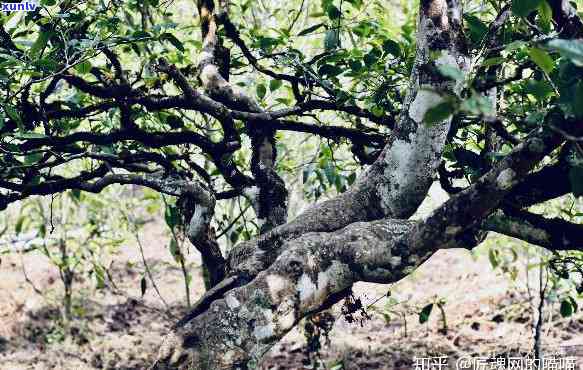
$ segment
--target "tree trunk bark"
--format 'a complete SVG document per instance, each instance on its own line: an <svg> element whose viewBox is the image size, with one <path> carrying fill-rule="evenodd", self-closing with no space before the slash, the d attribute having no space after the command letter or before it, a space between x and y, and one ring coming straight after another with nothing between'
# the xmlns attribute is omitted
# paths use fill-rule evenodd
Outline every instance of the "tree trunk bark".
<svg viewBox="0 0 583 370"><path fill-rule="evenodd" d="M224 290L216 289L165 338L154 369L244 369L257 367L266 351L306 316L324 309L345 296L355 281L393 282L399 280L430 256L433 250L413 252L400 243L401 238L416 226L414 222L402 220L412 215L425 197L432 182L441 157L450 124L450 118L431 126L423 124L424 115L431 108L442 101L441 93L459 93L459 86L437 73L437 66L448 65L465 70L467 65L466 47L461 34L461 9L457 1L423 0L419 12L416 57L410 80L410 87L399 119L390 140L377 160L346 193L312 208L293 221L274 228L255 240L241 244L229 255L227 272L231 279ZM241 96L217 77L210 67L202 79L213 83L215 97ZM200 14L211 18L215 7L205 0ZM216 32L216 24L203 25L203 32ZM251 111L257 111L250 103L246 103Z"/></svg>

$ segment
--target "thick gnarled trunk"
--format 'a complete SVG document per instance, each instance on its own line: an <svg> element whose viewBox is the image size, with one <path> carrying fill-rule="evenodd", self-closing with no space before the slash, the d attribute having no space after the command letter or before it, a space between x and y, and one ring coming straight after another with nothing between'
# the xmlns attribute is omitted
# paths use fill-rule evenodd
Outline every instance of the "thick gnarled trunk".
<svg viewBox="0 0 583 370"><path fill-rule="evenodd" d="M488 166L487 172L470 186L458 193L420 222L408 220L426 196L438 167L451 123L449 118L430 126L423 122L428 110L443 101L443 94L460 94L461 85L441 76L437 69L444 64L466 72L469 60L461 28L462 10L457 0L420 0L416 55L403 108L384 150L347 192L314 206L292 221L283 224L283 218L271 212L274 221L257 239L238 244L227 257L226 278L201 299L190 314L181 320L163 342L154 369L247 369L257 367L265 353L304 317L328 308L349 293L353 284L358 281L390 283L400 280L437 251L444 248L472 248L480 242L480 229L497 231L526 238L525 234L534 233L529 240L553 249L567 249L580 242L580 227L562 225L562 239L552 230L558 221L522 212L517 221L516 214L491 213L502 205L533 204L555 193L544 190L549 185L541 179L547 171L563 171L560 167L552 166L527 177L535 165L564 142L561 127L578 136L583 130L583 122L562 120L544 126L554 126L553 130L540 128L527 137L502 159ZM262 112L249 99L237 93L215 73L215 83L205 85L212 95L226 104L240 103L235 108L253 112ZM260 179L264 170L270 168L275 154L265 149L271 142L265 133L256 133L261 140L256 141L255 178ZM221 3L220 12L215 17L231 27L225 2ZM215 9L212 1L202 1L201 16L210 16ZM207 28L216 33L216 23Z"/></svg>
<svg viewBox="0 0 583 370"><path fill-rule="evenodd" d="M416 56L404 105L393 132L381 154L348 191L332 199L313 206L294 220L263 235L258 240L236 246L228 256L230 273L242 273L253 276L270 264L277 255L282 242L309 232L327 232L337 230L354 222L369 221L385 218L405 219L410 217L420 205L433 182L450 127L450 119L429 126L422 122L426 111L442 101L440 94L447 93L452 94L459 93L460 86L440 75L436 68L440 65L449 65L466 71L469 62L464 41L461 35L461 8L457 1L434 0L422 2L419 14ZM439 55L435 61L429 57L433 54Z"/></svg>
<svg viewBox="0 0 583 370"><path fill-rule="evenodd" d="M415 47L412 63L396 62L385 53L357 73L325 74L323 66L354 66L355 53L340 61L340 45L309 60L286 52L255 56L229 15L229 0L196 0L203 46L196 72L186 63L199 35L179 40L160 24L164 33L150 40L156 47L143 46L144 38L125 38L137 30L118 23L118 32L96 44L79 42L92 34L110 34L112 25L101 22L104 14L114 20L119 11L128 14L121 1L102 9L95 2L66 10L87 19L80 27L44 11L7 31L0 19L0 54L12 56L0 67L0 83L7 92L0 103L0 210L32 196L53 195L72 190L98 193L112 184L135 184L178 198L180 236L187 236L200 253L208 274L207 291L163 341L154 369L247 369L256 367L268 349L304 318L326 309L348 295L353 284L359 281L390 283L400 280L440 248L473 248L489 230L499 232L554 250L583 250L583 226L562 218L551 219L528 211L529 207L569 193L580 195L583 117L578 100L583 72L580 55L583 21L569 0L546 0L549 6L534 8L489 3L497 13L486 29L462 14L461 0L420 0ZM277 133L282 131L310 134L352 146L352 152L366 167L348 191L315 205L294 220L287 221L288 190L277 170ZM252 204L261 231L255 239L238 244L224 257L212 227L216 202L245 196ZM230 80L231 68L236 74L252 71L290 86L296 103L273 111ZM427 194L437 172L451 198L422 220L409 220ZM369 78L384 68L388 75L374 92L375 104L400 108L399 114L376 116L377 110L357 106L370 103ZM160 57L161 42L169 42L183 53L177 66L161 58L153 65L151 57ZM336 33L342 22L326 22L297 33L293 28L305 6L304 2L287 33L300 37L321 27ZM325 79L356 83L346 90L356 98L343 99ZM404 65L411 68L406 91L391 92L378 101L387 86L402 86ZM319 111L358 121L339 125L320 122ZM454 110L454 117L427 124L426 113L443 103L438 116ZM18 37L32 25L42 48ZM476 59L470 62L461 20L470 22L469 44ZM353 11L328 7L325 12L330 21ZM357 39L384 42L383 29ZM153 66L156 77L142 75L136 66ZM34 61L32 55L56 61L55 68ZM244 136L251 140L249 163L241 164L246 154ZM64 44L50 29L59 29L72 40ZM453 186L453 180L465 177L469 183L464 189ZM141 63L124 66L122 61L142 55ZM167 17L166 7L144 24ZM223 39L229 39L236 51L233 58ZM218 234L226 235L243 213ZM254 46L262 39L249 27ZM84 96L72 103L66 96ZM368 10L353 19L360 22ZM247 17L243 6L237 16ZM155 7L144 4L144 13ZM480 11L486 20L493 14ZM204 128L196 123L204 116ZM103 118L105 124L90 124Z"/></svg>
<svg viewBox="0 0 583 370"><path fill-rule="evenodd" d="M431 250L414 252L400 241L416 224L405 219L413 214L427 194L440 160L450 123L449 119L430 126L423 123L424 113L441 101L440 93L459 93L453 82L442 77L436 71L437 66L447 64L464 70L468 62L460 29L461 10L457 1L432 0L422 2L419 14L416 58L410 81L410 86L402 112L386 147L375 162L346 193L315 206L293 221L274 228L257 239L237 246L229 255L227 273L233 279L232 289L203 299L205 307L181 322L164 341L155 368L208 369L223 369L254 368L268 349L280 339L304 317L328 306L347 292L355 281L394 282L403 277L431 254ZM213 79L206 77L219 91L211 92L225 103L234 92L215 72ZM249 103L246 109L257 112L258 108ZM249 101L239 96L238 102ZM219 84L227 90L220 92ZM429 57L438 54L436 61Z"/></svg>

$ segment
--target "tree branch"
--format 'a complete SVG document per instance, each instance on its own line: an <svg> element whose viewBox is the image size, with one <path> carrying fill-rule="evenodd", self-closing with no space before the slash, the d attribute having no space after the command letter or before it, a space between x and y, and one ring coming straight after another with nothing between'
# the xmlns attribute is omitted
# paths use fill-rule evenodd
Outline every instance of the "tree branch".
<svg viewBox="0 0 583 370"><path fill-rule="evenodd" d="M583 37L583 22L577 13L577 10L571 5L569 0L548 0L552 10L553 19L557 25L557 28L560 34L569 38L579 38Z"/></svg>
<svg viewBox="0 0 583 370"><path fill-rule="evenodd" d="M482 223L481 228L485 230L492 231L523 240L529 243L540 246L551 251L576 250L583 250L583 225L569 222L559 218L546 218L542 216L525 211L518 211L516 210L507 215L502 212L497 212L489 217Z"/></svg>

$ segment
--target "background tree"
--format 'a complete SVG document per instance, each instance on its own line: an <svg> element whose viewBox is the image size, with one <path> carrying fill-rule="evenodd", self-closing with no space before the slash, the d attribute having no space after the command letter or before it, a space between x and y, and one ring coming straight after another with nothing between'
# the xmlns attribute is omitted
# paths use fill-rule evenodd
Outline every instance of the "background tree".
<svg viewBox="0 0 583 370"><path fill-rule="evenodd" d="M34 13L3 15L0 31L1 137L0 208L31 196L71 191L99 192L111 184L141 185L176 198L165 210L169 227L188 238L202 255L209 289L165 339L153 368L254 368L267 350L301 320L350 296L351 285L358 281L390 283L405 277L440 248L472 248L481 242L485 231L497 231L555 251L581 250L583 227L564 219L548 219L527 209L567 193L582 195L583 84L583 25L574 4L561 0L461 3L456 0L423 0L407 13L401 30L391 30L376 1L305 1L290 10L293 17L280 24L257 18L257 8L282 7L281 3L198 0L196 16L170 14L171 3L150 0L145 2L89 1L80 4L45 0ZM294 219L288 220L289 174L280 152L285 149L286 131L313 135L327 140L314 168L304 172L304 182L316 181L323 187L334 187L337 195L314 205ZM212 224L217 202L236 198L247 199L255 212L257 229L223 255ZM409 220L426 196L436 176L451 198L421 221ZM334 155L346 146L355 157L350 166L337 165ZM313 186L315 201L323 191ZM556 253L559 262L570 255Z"/></svg>

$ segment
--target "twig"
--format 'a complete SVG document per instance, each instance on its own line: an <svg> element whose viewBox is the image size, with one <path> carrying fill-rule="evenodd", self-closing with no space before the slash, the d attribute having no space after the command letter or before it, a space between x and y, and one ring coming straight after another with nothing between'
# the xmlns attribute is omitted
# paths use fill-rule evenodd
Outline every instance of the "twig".
<svg viewBox="0 0 583 370"><path fill-rule="evenodd" d="M245 212L249 209L251 205L249 203L234 220L219 233L216 237L217 240L228 232L239 219L243 214Z"/></svg>
<svg viewBox="0 0 583 370"><path fill-rule="evenodd" d="M169 306L161 294L155 281L145 258L143 250L143 247L138 235L137 232L134 234L138 244L143 263L145 267L148 276L157 294L165 306L167 310L169 310Z"/></svg>
<svg viewBox="0 0 583 370"><path fill-rule="evenodd" d="M180 265L182 272L184 281L187 306L189 309L191 306L190 287L189 280L189 274L186 268L184 255L183 250L184 243L180 243L183 245L178 245L178 239L174 229L174 227L170 227L171 234L179 250L178 249L179 256L178 261ZM164 194L162 194L162 198L165 206L167 209L169 205Z"/></svg>
<svg viewBox="0 0 583 370"><path fill-rule="evenodd" d="M145 257L142 244L138 234L137 229L134 223L126 213L122 211L122 213L125 217L128 222L132 225L133 233L138 245L142 260L147 274L151 282L154 289L166 308L167 311L169 311L169 306L161 294L155 281Z"/></svg>
<svg viewBox="0 0 583 370"><path fill-rule="evenodd" d="M541 359L542 336L543 312L545 300L545 296L546 290L548 283L548 273L546 276L546 280L543 286L543 277L545 269L543 268L542 257L539 268L539 295L538 316L537 321L535 326L534 341L534 359Z"/></svg>
<svg viewBox="0 0 583 370"><path fill-rule="evenodd" d="M31 286L35 293L39 294L39 295L44 297L44 296L41 290L37 288L33 281L29 278L28 274L27 274L24 262L23 254L21 252L20 255L21 263L23 275L25 279L26 282Z"/></svg>

